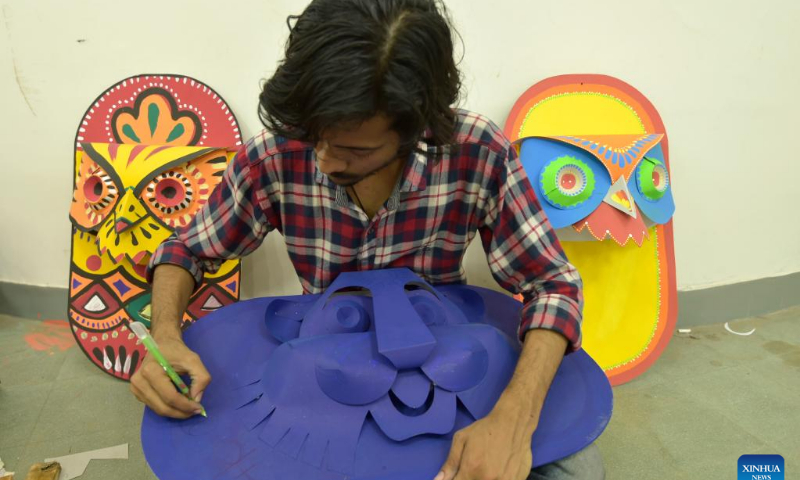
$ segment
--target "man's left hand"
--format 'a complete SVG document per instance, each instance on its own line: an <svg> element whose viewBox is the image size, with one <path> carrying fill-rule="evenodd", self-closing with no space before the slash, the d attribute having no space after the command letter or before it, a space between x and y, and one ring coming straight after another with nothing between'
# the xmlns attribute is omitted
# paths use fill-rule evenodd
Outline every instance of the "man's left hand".
<svg viewBox="0 0 800 480"><path fill-rule="evenodd" d="M459 431L454 435L450 453L440 472L434 480L525 480L530 474L532 463L531 438L536 426L530 417L530 409L526 409L517 398L506 394L502 396L491 413L484 418Z"/></svg>

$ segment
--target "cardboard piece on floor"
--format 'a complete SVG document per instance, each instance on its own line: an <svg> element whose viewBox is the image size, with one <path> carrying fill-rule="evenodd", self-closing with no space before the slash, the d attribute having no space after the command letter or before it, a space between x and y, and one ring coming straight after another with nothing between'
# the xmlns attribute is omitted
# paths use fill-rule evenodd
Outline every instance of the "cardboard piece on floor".
<svg viewBox="0 0 800 480"><path fill-rule="evenodd" d="M59 457L46 459L45 462L51 462L55 461L61 464L62 472L58 480L69 480L82 476L91 460L128 459L128 443L111 447L90 451Z"/></svg>
<svg viewBox="0 0 800 480"><path fill-rule="evenodd" d="M0 480L13 480L14 474L14 472L7 472L4 467L5 467L4 463L1 458L0 461Z"/></svg>
<svg viewBox="0 0 800 480"><path fill-rule="evenodd" d="M4 463L0 458L0 480L13 480L14 472L7 472L4 467Z"/></svg>
<svg viewBox="0 0 800 480"><path fill-rule="evenodd" d="M62 470L61 465L57 462L47 461L43 463L37 463L31 466L26 476L26 480L58 480L60 474Z"/></svg>

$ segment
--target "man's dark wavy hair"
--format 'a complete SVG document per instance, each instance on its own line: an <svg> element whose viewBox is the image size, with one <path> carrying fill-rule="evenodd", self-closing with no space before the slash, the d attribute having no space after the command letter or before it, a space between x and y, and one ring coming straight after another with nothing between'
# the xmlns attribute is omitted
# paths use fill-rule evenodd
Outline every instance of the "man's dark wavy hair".
<svg viewBox="0 0 800 480"><path fill-rule="evenodd" d="M266 82L260 95L259 116L263 124L276 135L315 143L326 129L338 124L364 121L382 112L394 121L392 127L401 137L401 154L411 152L427 127L432 131L427 141L435 145L446 145L454 136L455 114L452 108L459 96L461 78L453 57L453 31L446 8L440 0L314 0L300 16L287 19L291 30L285 51L285 57L272 77Z"/></svg>

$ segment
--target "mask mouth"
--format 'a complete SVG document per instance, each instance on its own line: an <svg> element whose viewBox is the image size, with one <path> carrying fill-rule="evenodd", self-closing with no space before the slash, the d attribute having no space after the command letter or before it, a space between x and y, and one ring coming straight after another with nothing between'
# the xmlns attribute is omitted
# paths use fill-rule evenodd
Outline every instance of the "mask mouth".
<svg viewBox="0 0 800 480"><path fill-rule="evenodd" d="M394 392L390 390L389 395L392 404L398 412L407 417L417 417L426 414L429 410L433 403L434 397L434 384L430 382L428 395L424 403L420 407L414 408L410 407L400 400Z"/></svg>
<svg viewBox="0 0 800 480"><path fill-rule="evenodd" d="M621 246L625 246L629 240L633 240L640 247L648 235L646 225L640 212L637 211L635 216L625 214L604 202L590 215L573 226L576 231L581 232L586 228L595 239L602 241L609 237Z"/></svg>
<svg viewBox="0 0 800 480"><path fill-rule="evenodd" d="M197 295L193 297L186 311L196 318L200 318L206 314L233 303L229 293L225 292L221 287L212 283L205 288L198 291Z"/></svg>
<svg viewBox="0 0 800 480"><path fill-rule="evenodd" d="M107 329L109 325L104 325L107 319L122 308L119 299L108 290L103 282L97 281L84 291L80 293L78 297L71 301L70 307L81 315L87 317L89 325L96 324L95 328L99 330Z"/></svg>

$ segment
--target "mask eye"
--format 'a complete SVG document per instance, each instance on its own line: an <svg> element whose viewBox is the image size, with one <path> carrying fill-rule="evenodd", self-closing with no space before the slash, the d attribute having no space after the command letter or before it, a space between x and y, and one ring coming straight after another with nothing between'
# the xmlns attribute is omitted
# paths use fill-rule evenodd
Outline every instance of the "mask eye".
<svg viewBox="0 0 800 480"><path fill-rule="evenodd" d="M370 330L374 313L372 306L372 300L370 290L363 288L345 288L332 293L323 307L311 312L303 317L296 336L307 337L320 335L364 333Z"/></svg>
<svg viewBox="0 0 800 480"><path fill-rule="evenodd" d="M540 176L541 188L547 202L558 209L571 209L579 206L591 197L595 186L594 174L589 166L581 160L571 156L562 156L550 162L542 171Z"/></svg>
<svg viewBox="0 0 800 480"><path fill-rule="evenodd" d="M192 203L194 195L192 184L188 177L179 171L172 170L158 175L149 183L145 190L145 198L153 209L159 211L164 215L170 215L177 214L188 208Z"/></svg>
<svg viewBox="0 0 800 480"><path fill-rule="evenodd" d="M187 225L196 214L207 202L212 190L220 181L226 167L228 158L219 152L212 153L180 166L159 174L147 183L142 191L142 198L155 216L168 227L173 229Z"/></svg>
<svg viewBox="0 0 800 480"><path fill-rule="evenodd" d="M421 283L413 282L406 284L404 288L413 307L425 324L429 326L437 326L446 324L445 313L441 302L434 291L427 286Z"/></svg>
<svg viewBox="0 0 800 480"><path fill-rule="evenodd" d="M97 166L90 173L83 186L83 193L89 207L96 212L101 212L109 206L115 203L118 195L118 191L111 178L101 167Z"/></svg>
<svg viewBox="0 0 800 480"><path fill-rule="evenodd" d="M637 187L642 194L647 200L656 201L662 198L666 192L669 186L669 177L666 169L663 163L657 159L645 157L639 166L636 178Z"/></svg>
<svg viewBox="0 0 800 480"><path fill-rule="evenodd" d="M339 299L338 301L334 300L332 307L329 314L334 325L327 326L331 333L356 333L368 331L371 323L368 313L364 306L355 300Z"/></svg>

